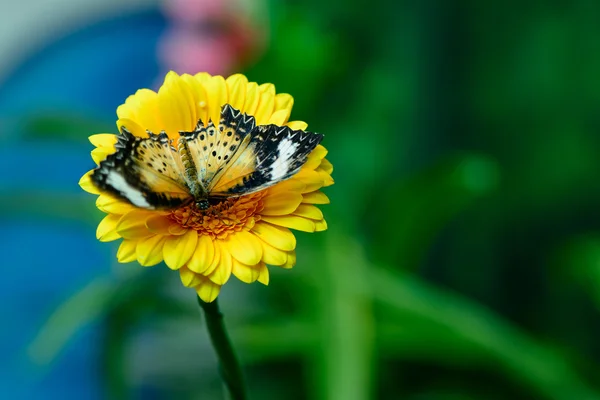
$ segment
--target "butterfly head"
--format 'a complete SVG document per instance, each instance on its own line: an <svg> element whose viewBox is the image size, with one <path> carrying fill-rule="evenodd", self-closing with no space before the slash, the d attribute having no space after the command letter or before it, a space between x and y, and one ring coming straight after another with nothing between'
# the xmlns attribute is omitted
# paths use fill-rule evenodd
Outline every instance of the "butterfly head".
<svg viewBox="0 0 600 400"><path fill-rule="evenodd" d="M195 202L195 204L198 209L203 211L208 210L211 206L210 201L209 203L208 199L200 199Z"/></svg>

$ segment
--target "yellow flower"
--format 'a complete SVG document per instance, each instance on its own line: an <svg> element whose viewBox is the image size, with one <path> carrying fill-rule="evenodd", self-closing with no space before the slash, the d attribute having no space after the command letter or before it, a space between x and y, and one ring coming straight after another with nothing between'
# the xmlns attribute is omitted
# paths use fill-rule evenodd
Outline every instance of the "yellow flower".
<svg viewBox="0 0 600 400"><path fill-rule="evenodd" d="M97 236L100 241L123 239L117 253L117 260L123 263L137 261L144 266L152 266L164 261L169 268L179 271L182 282L185 286L194 288L201 299L207 302L213 301L232 274L242 281L249 283L257 281L267 285L270 280L266 264L290 269L296 262L296 238L289 228L307 232L323 231L328 228L322 213L315 205L329 203L327 196L318 190L333 183L331 176L333 166L324 158L328 150L319 144L311 153L302 169L291 178L259 192L240 197L227 199L204 212L190 205L167 211L157 211L138 208L98 189L90 179L91 170L83 176L79 183L86 192L98 195L96 204L99 209L107 214L97 227ZM219 121L221 108L226 103L255 118L257 125L271 124L286 125L295 130L306 130L307 124L301 121L289 121L294 99L288 94L276 94L274 85L249 82L245 76L238 74L225 78L204 73L179 76L171 71L158 93L147 89L139 90L117 109L117 128L126 127L134 136L147 137L147 130L157 133L164 130L171 139L177 140L179 131L192 131L198 121ZM97 165L115 151L116 134L96 134L89 138L95 149L90 153Z"/></svg>

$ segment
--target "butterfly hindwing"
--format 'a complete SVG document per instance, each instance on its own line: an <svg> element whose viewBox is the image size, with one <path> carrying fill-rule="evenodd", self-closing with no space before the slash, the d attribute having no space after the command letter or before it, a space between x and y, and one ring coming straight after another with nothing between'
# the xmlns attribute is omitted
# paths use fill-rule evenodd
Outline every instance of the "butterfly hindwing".
<svg viewBox="0 0 600 400"><path fill-rule="evenodd" d="M143 138L135 137L123 127L115 146L117 151L106 158L92 174L92 182L98 187L138 207L149 209L164 209L173 208L190 201L191 197L183 175L181 163L174 155L176 154L165 132L157 135L149 132L149 138Z"/></svg>
<svg viewBox="0 0 600 400"><path fill-rule="evenodd" d="M305 163L308 155L322 141L323 135L299 130L295 131L286 126L268 125L257 126L250 134L251 138L249 145L227 169L219 177L210 188L211 195L217 197L238 196L257 192L289 178L296 174Z"/></svg>

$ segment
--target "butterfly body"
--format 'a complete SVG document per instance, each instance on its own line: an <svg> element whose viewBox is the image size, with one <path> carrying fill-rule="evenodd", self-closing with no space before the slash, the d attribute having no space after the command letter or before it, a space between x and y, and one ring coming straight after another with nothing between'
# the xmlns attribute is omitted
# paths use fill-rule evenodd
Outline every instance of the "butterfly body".
<svg viewBox="0 0 600 400"><path fill-rule="evenodd" d="M179 132L179 138L173 140L164 132L157 134L148 131L148 138L135 137L123 126L115 146L116 152L108 156L92 173L92 182L99 188L140 208L166 210L192 204L202 211L230 197L238 197L265 189L291 177L304 165L309 154L322 140L322 134L293 130L285 126L265 125L256 126L255 119L237 110L228 104L221 109L221 118L217 127L211 120L206 126L200 120L195 129L189 132Z"/></svg>

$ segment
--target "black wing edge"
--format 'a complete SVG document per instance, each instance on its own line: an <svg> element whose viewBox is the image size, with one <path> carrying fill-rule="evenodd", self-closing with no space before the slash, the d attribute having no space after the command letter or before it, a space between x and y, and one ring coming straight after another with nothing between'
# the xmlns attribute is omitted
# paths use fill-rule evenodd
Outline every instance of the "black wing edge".
<svg viewBox="0 0 600 400"><path fill-rule="evenodd" d="M219 124L223 124L226 126L231 126L235 128L237 132L241 135L242 139L248 134L252 132L256 126L256 121L254 117L245 113L243 113L229 104L225 104L221 109L221 114ZM193 140L202 132L206 130L203 120L199 119L193 131L179 131L179 135L187 141Z"/></svg>
<svg viewBox="0 0 600 400"><path fill-rule="evenodd" d="M254 173L245 178L243 184L232 188L227 192L233 195L237 194L241 195L265 189L270 186L293 177L302 167L306 162L308 156L324 138L324 134L301 130L293 130L289 127L270 124L256 127L252 133L252 140L261 143L257 148L256 156L260 161L260 165ZM275 179L273 166L280 155L278 151L279 142L288 139L299 145L290 158L291 161L287 170L283 175L279 176Z"/></svg>
<svg viewBox="0 0 600 400"><path fill-rule="evenodd" d="M148 203L152 206L152 209L166 209L175 208L182 205L185 201L175 198L168 198L162 194L154 192L143 182L139 179L134 162L133 157L137 148L145 138L135 136L123 126L122 126L115 145L116 152L108 155L106 159L100 162L97 168L94 169L91 175L91 181L100 191L105 191L124 201L134 205L123 192L112 186L107 181L108 175L112 170L124 178L129 185L139 190ZM159 135L147 130L149 138L153 141L162 144L171 142L168 136L163 130Z"/></svg>

